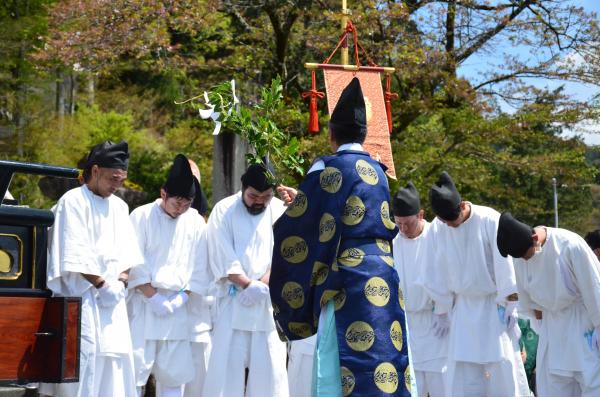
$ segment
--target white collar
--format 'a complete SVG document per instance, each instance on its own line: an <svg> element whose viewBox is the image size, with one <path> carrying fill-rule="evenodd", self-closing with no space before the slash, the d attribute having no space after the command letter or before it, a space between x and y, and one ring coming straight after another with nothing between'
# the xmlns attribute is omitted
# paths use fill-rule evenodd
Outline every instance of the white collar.
<svg viewBox="0 0 600 397"><path fill-rule="evenodd" d="M346 143L339 146L336 152L347 150L360 151L365 151L360 143L352 142L354 143Z"/></svg>

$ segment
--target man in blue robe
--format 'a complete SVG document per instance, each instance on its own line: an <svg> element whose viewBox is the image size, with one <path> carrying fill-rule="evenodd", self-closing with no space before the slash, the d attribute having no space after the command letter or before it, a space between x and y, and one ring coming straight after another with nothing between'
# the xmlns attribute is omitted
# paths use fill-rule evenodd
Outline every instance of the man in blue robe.
<svg viewBox="0 0 600 397"><path fill-rule="evenodd" d="M398 232L390 213L390 197L384 166L370 157L361 146L367 134L365 104L359 81L355 78L344 90L332 114L329 127L331 144L336 154L317 159L299 188L292 204L274 226L275 239L270 282L270 290L275 320L283 340L295 340L307 337L317 332L318 338L313 371L313 396L409 396L409 372L404 317L390 243Z"/></svg>

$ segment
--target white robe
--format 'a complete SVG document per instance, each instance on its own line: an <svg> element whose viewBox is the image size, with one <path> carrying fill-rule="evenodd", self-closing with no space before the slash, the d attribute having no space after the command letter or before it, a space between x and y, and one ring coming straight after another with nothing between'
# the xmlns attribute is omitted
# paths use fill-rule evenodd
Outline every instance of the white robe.
<svg viewBox="0 0 600 397"><path fill-rule="evenodd" d="M435 260L435 236L436 230L439 226L439 221L435 220L431 223L424 221L424 227L421 234L413 239L407 238L399 233L393 241L394 264L400 278L400 287L403 293L408 330L409 343L411 351L411 365L416 372L424 371L438 373L440 378L445 371L448 343L448 337L440 338L434 335L433 324L435 319L434 308L434 302L427 292L424 286L428 264ZM419 393L425 395L424 391L434 388L421 384L417 384ZM443 390L440 391L434 395L443 395ZM426 376L417 377L422 381ZM429 379L436 376L430 374Z"/></svg>
<svg viewBox="0 0 600 397"><path fill-rule="evenodd" d="M523 364L520 358L518 343L517 326L508 333L506 327L500 320L498 305L505 305L507 296L517 292L514 269L511 259L502 257L497 248L496 239L499 213L493 209L468 203L471 209L470 216L457 229L441 224L436 234L436 258L430 265L424 285L436 303L435 313L442 313L451 308L451 321L448 350L448 390L456 391L454 370L459 362L481 365L508 362L513 374L512 379L496 379L497 383L504 385L512 383L512 388L515 395L529 395Z"/></svg>
<svg viewBox="0 0 600 397"><path fill-rule="evenodd" d="M270 377L258 381L264 383L262 391L256 391L257 395L268 395L274 397L286 397L288 388L285 367L285 344L279 340L275 330L271 302L269 296L253 306L244 306L238 301L239 289L226 278L232 274L244 274L252 280L257 280L270 270L273 245L272 224L286 211L282 201L276 198L272 199L264 212L258 215L251 215L243 204L241 191L218 202L213 209L209 218L207 232L209 262L215 286L217 310L213 336L213 343L203 395L216 397L223 396L227 375L232 370L227 367L233 335L239 331L254 334L262 334L259 338L262 350L267 357L257 354L249 358L250 367L269 368ZM250 368L249 386L252 381L253 372ZM257 346L256 341L252 340L253 352Z"/></svg>
<svg viewBox="0 0 600 397"><path fill-rule="evenodd" d="M55 206L55 222L50 231L50 238L47 275L49 287L56 296L78 296L82 297L81 329L80 382L75 384L43 385L43 393L64 397L91 397L111 395L129 397L136 396L133 374L132 348L125 299L121 300L116 306L107 308L98 305L97 291L80 273L100 276L110 283L116 283L120 273L144 263L130 222L127 204L114 195L105 198L95 195L85 185L67 192Z"/></svg>
<svg viewBox="0 0 600 397"><path fill-rule="evenodd" d="M600 395L600 357L590 347L584 335L595 327L600 326L600 265L595 255L581 237L565 229L547 228L547 238L541 251L528 260L515 259L515 269L519 291L519 310L528 311L539 310L543 312L537 354L537 388L540 396L559 397L555 388L552 375L575 379L580 385L583 394L578 393L570 395L562 393L560 397Z"/></svg>

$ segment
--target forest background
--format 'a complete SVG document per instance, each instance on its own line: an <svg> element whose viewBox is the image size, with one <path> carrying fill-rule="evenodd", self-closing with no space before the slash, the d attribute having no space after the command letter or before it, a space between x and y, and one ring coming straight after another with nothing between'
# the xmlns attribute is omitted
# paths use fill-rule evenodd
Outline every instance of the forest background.
<svg viewBox="0 0 600 397"><path fill-rule="evenodd" d="M310 73L303 68L304 62L322 62L339 40L341 1L325 0L4 0L0 5L0 158L75 167L93 144L106 139L130 141L129 186L147 193L147 201L156 198L175 153L183 153L200 164L203 188L211 199L213 122L201 119L191 107L174 104L234 78L241 102L250 106L258 100L261 88L281 75L285 104L276 116L279 126L300 141L299 150L308 168L313 157L328 152L326 100L319 101L321 132L313 136L307 132L308 106L300 94L310 89ZM379 65L396 67L391 88L400 95L393 103L393 132L391 139L398 181L390 181L392 192L411 179L419 190L429 218L427 190L443 169L453 176L464 199L507 211L532 224L554 225L552 178L557 178L559 225L582 234L600 225L600 148L586 145L581 136L583 124L599 124L600 32L596 15L572 0L411 0L397 1L353 0L348 3L362 45ZM54 203L39 192L36 178L16 178L10 190L23 204L48 208ZM572 82L592 87L592 96L572 95L565 87ZM484 58L496 60L474 71L464 65ZM289 171L284 180L294 187L301 176ZM320 75L317 88L325 89Z"/></svg>

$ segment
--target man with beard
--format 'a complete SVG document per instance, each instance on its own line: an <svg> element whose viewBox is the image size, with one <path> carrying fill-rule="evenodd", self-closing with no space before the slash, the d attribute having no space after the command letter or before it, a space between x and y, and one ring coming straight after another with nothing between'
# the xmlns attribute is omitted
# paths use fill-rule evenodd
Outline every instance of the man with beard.
<svg viewBox="0 0 600 397"><path fill-rule="evenodd" d="M274 186L267 176L267 168L262 164L252 164L241 178L243 190L216 203L209 218L207 231L209 262L216 289L217 312L213 330L213 345L203 395L214 397L263 397L288 397L288 388L286 369L286 346L278 337L273 318L268 286L273 245L273 225L285 209L282 201L274 197ZM248 372L247 385L245 381L246 368Z"/></svg>

